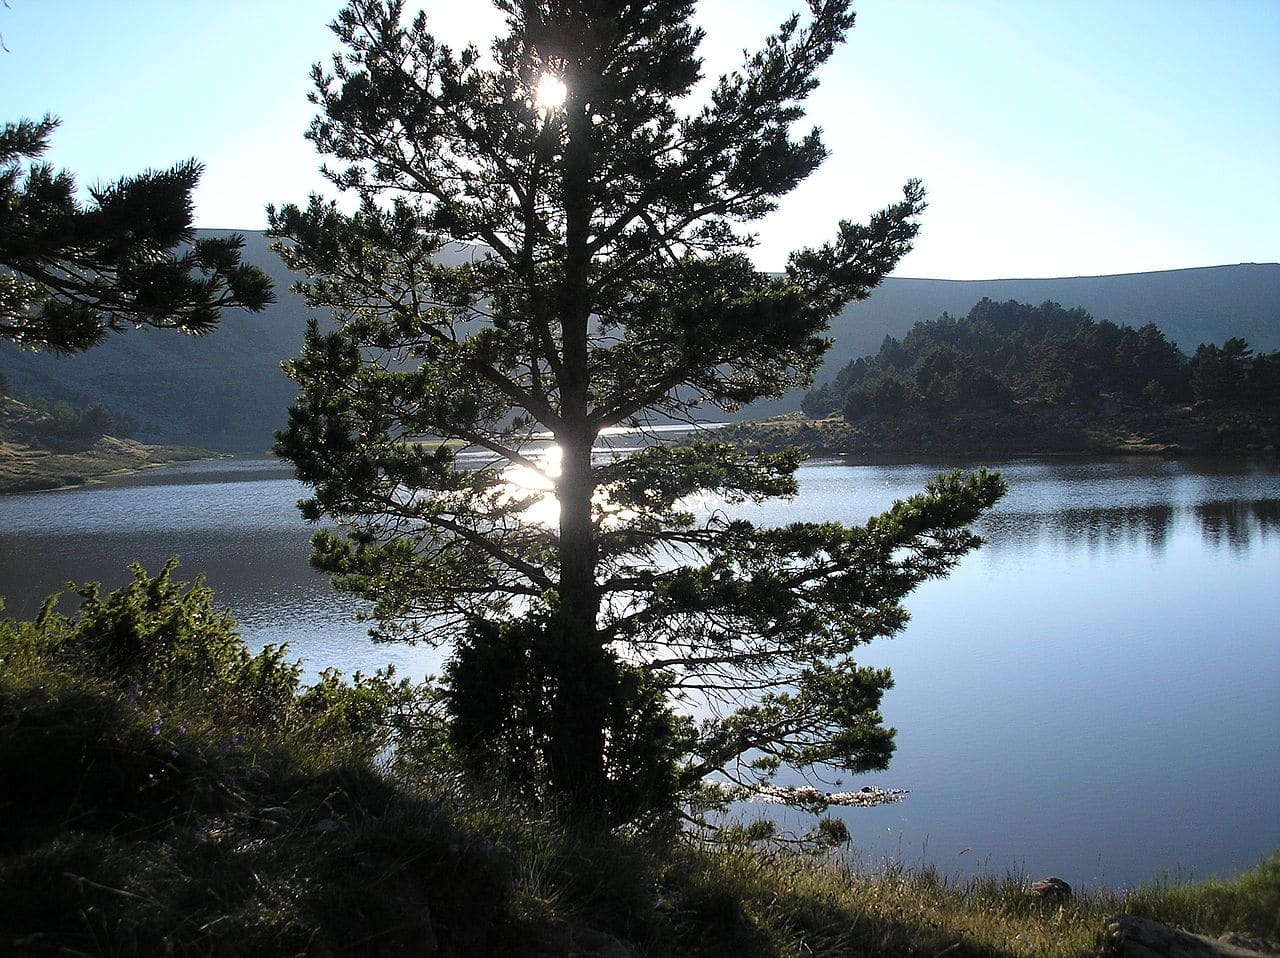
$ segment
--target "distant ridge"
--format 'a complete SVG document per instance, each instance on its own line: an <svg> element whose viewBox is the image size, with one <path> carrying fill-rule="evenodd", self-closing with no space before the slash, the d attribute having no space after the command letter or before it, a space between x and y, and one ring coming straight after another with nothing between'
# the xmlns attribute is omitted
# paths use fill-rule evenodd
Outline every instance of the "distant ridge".
<svg viewBox="0 0 1280 958"><path fill-rule="evenodd" d="M1023 282L1062 281L1076 279L1104 279L1128 276L1151 276L1168 273L1175 273L1206 269L1230 268L1236 266L1257 266L1278 265L1275 263L1243 262L1235 264L1223 264L1195 267L1181 267L1157 270L1136 271L1100 274L1079 274L1071 276L1047 277L995 277L965 280L930 277L915 277L911 276L895 277L893 279L916 279L934 282Z"/></svg>
<svg viewBox="0 0 1280 958"><path fill-rule="evenodd" d="M900 336L915 322L933 319L942 313L963 314L983 297L1001 301L1012 299L1036 305L1050 299L1067 307L1082 306L1098 319L1136 327L1152 322L1185 352L1191 352L1202 342L1219 342L1231 336L1243 336L1257 349L1280 350L1280 263L1242 264L1097 276L1032 279L953 280L890 277L866 302L851 305L832 325L836 341L826 366L840 368L850 359L876 351L884 334Z"/></svg>
<svg viewBox="0 0 1280 958"><path fill-rule="evenodd" d="M276 282L279 302L258 316L229 312L215 333L197 338L153 329L116 335L92 351L65 359L23 352L0 342L0 367L15 393L102 403L137 423L136 437L146 442L179 443L230 452L263 452L272 446L272 433L283 426L294 389L278 366L299 351L308 312L299 297L287 288L296 280L269 249L270 241L259 231L239 231L246 238L245 259L263 268ZM1137 326L1152 322L1187 353L1203 342L1218 342L1239 335L1260 351L1280 349L1280 262L1054 279L943 280L922 278L888 278L867 301L849 306L832 324L833 345L818 380L828 379L851 359L876 352L885 335L903 336L915 322L933 319L945 312L963 316L981 298L1039 303L1050 300L1087 309L1096 319ZM755 404L736 418L762 417L799 408L799 392L776 402ZM200 230L201 235L225 235L232 231Z"/></svg>

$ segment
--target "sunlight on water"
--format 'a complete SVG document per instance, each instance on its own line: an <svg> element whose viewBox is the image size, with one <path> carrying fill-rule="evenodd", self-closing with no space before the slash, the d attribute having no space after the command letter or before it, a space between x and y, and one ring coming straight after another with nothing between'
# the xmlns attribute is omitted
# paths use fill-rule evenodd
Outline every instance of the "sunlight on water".
<svg viewBox="0 0 1280 958"><path fill-rule="evenodd" d="M528 497L532 493L543 493L534 503L519 514L526 523L553 529L559 527L560 505L555 491L556 483L562 473L562 450L557 444L550 444L526 454L535 465L512 465L503 472L503 478L509 485L509 489L498 494L497 501L502 506ZM607 528L614 527L635 517L637 513L633 509L620 507L611 502L606 488L598 488L593 497L593 504L600 517L601 526ZM601 457L635 451L630 449L623 450L616 448L595 451Z"/></svg>
<svg viewBox="0 0 1280 958"><path fill-rule="evenodd" d="M536 468L523 465L513 465L504 470L503 477L511 488L505 497L508 501L521 499L531 493L545 493L531 506L520 514L528 524L554 528L559 524L559 502L554 493L556 481L561 475L562 450L558 445L549 444L540 450L529 453L527 457L536 464Z"/></svg>

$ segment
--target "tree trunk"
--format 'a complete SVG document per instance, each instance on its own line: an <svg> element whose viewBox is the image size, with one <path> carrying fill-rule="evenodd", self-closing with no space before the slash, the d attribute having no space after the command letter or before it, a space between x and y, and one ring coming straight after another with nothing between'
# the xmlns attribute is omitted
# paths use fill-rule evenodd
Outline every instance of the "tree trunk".
<svg viewBox="0 0 1280 958"><path fill-rule="evenodd" d="M592 311L589 293L592 159L591 131L581 82L566 76L570 90L565 102L567 133L564 167L566 242L565 274L559 302L562 345L560 386L562 428L555 435L561 451L561 475L556 485L560 509L559 635L551 638L556 644L556 694L551 758L553 781L572 814L600 813L605 795L604 731L613 681L613 664L601 643L597 625L599 595L596 580L597 547L591 509L595 486L590 456L596 435L590 417L588 322Z"/></svg>
<svg viewBox="0 0 1280 958"><path fill-rule="evenodd" d="M599 598L596 581L596 546L591 513L592 482L590 438L583 437L576 442L561 438L562 472L559 482L560 510L560 598L554 661L556 688L553 740L551 744L552 771L556 786L571 813L591 815L605 810L600 806L605 796L604 731L612 690L615 685L613 664L601 643L597 628Z"/></svg>

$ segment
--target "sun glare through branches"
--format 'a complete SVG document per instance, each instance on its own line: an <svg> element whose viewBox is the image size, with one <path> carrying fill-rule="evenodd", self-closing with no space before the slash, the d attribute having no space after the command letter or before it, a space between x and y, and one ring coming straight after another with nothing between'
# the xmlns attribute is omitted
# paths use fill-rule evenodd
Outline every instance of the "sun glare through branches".
<svg viewBox="0 0 1280 958"><path fill-rule="evenodd" d="M563 107L567 94L567 87L560 77L552 73L544 73L538 83L535 93L535 104L538 110L545 115Z"/></svg>

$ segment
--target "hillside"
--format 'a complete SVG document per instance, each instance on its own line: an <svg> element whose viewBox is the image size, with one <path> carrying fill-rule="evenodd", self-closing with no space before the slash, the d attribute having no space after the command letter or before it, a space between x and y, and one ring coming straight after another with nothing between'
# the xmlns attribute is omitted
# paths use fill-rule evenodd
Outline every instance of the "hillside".
<svg viewBox="0 0 1280 958"><path fill-rule="evenodd" d="M272 433L283 425L294 387L281 373L279 364L297 353L308 313L299 297L288 290L294 279L269 250L269 240L260 232L246 232L245 258L268 272L277 284L278 303L261 314L227 313L217 331L199 339L172 332L148 330L117 335L96 349L70 358L24 353L6 343L0 345L0 372L8 378L13 392L55 400L102 403L136 423L135 437L145 442L183 443L226 452L260 452L272 446ZM875 352L885 335L903 336L914 322L936 318L943 311L962 314L981 298L1038 303L1051 299L1067 306L1082 306L1097 319L1138 326L1151 321L1186 352L1200 343L1242 336L1258 350L1280 349L1280 264L1245 264L1141 274L1061 279L968 281L889 278L868 301L850 306L833 324L834 344L819 380L828 379L853 358ZM761 417L799 409L800 391L779 402L755 404L735 418ZM201 231L202 235L220 235L226 231Z"/></svg>
<svg viewBox="0 0 1280 958"><path fill-rule="evenodd" d="M244 452L265 450L271 445L271 432L281 421L295 390L279 369L280 362L297 351L308 314L300 298L287 290L293 279L269 248L262 233L246 233L245 260L263 268L275 282L278 302L258 315L229 310L215 331L199 338L174 331L143 330L110 336L100 347L67 358L21 352L7 343L0 343L0 371L8 377L13 394L74 402L99 402L136 423L135 436L145 442L192 444L219 451Z"/></svg>

